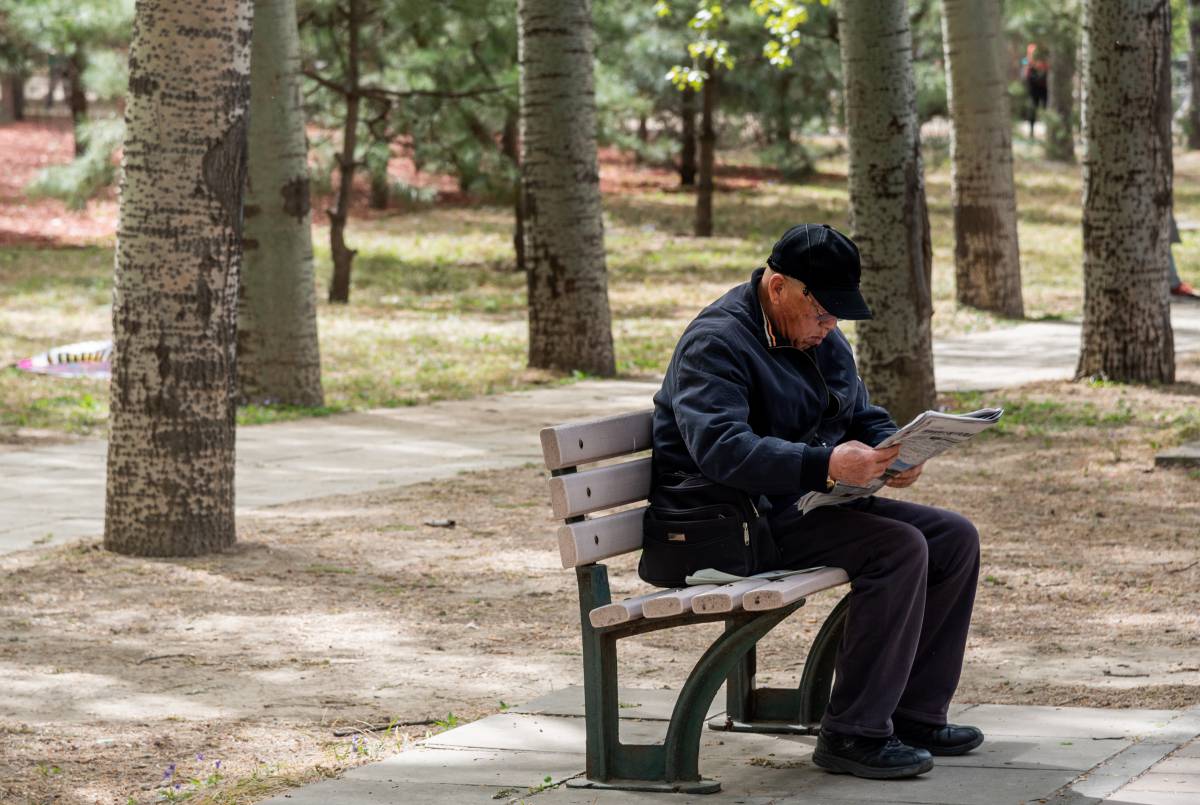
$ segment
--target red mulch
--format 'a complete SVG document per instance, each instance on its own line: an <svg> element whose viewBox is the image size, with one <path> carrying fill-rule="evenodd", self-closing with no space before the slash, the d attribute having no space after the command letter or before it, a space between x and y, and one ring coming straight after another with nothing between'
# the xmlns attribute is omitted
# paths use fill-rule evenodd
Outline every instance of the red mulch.
<svg viewBox="0 0 1200 805"><path fill-rule="evenodd" d="M72 211L55 199L28 199L24 189L43 166L68 163L74 157L70 121L61 117L0 125L0 155L4 155L0 178L0 245L65 246L113 243L118 219L118 207L115 189L107 190L80 211ZM681 190L676 169L638 163L633 155L605 147L599 152L602 194L612 194L653 190L672 192ZM471 205L479 202L460 191L454 177L418 171L401 144L397 144L388 170L392 177L414 186L436 189L437 203L449 206ZM735 165L717 165L717 190L753 189L761 183L779 178L777 170ZM361 175L356 179L352 213L357 218L378 218L395 212L369 209L367 177ZM326 197L313 199L314 220L327 222L325 211L332 199Z"/></svg>
<svg viewBox="0 0 1200 805"><path fill-rule="evenodd" d="M25 187L41 169L50 165L69 163L73 158L73 143L70 120L60 118L10 123L0 126L0 154L4 163L0 173L0 246L22 244L45 246L60 245L82 245L112 242L117 224L117 204L115 190L104 191L101 197L89 202L85 210L71 211L63 202L52 199L29 199L25 193Z"/></svg>

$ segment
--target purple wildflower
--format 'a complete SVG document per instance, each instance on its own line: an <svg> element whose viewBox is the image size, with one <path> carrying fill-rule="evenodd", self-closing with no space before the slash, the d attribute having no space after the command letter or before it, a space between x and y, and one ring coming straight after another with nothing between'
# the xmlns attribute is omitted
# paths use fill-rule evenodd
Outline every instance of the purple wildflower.
<svg viewBox="0 0 1200 805"><path fill-rule="evenodd" d="M163 780L169 780L174 776L176 768L176 764L172 763L173 764L169 764L163 774Z"/></svg>
<svg viewBox="0 0 1200 805"><path fill-rule="evenodd" d="M221 766L221 760L217 759L214 764L214 768L219 770Z"/></svg>
<svg viewBox="0 0 1200 805"><path fill-rule="evenodd" d="M196 756L197 761L203 762L204 761L204 757L203 753L198 753Z"/></svg>

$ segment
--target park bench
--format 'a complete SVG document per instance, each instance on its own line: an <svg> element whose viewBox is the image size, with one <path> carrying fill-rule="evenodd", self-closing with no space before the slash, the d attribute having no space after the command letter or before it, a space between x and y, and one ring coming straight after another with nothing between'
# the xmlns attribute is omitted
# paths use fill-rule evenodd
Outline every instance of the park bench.
<svg viewBox="0 0 1200 805"><path fill-rule="evenodd" d="M606 567L600 561L641 549L644 506L651 484L650 448L652 411L646 411L544 428L540 435L546 466L551 471L550 488L554 516L565 521L557 533L563 568L576 570L581 621L586 735L586 777L569 782L571 786L646 791L714 793L721 784L700 777L698 765L699 746L708 708L723 682L727 682L725 714L709 723L711 729L752 732L815 734L829 699L836 652L841 639L848 601L846 596L832 610L812 643L796 689L758 688L755 684L757 641L804 604L806 595L847 583L843 570L830 567L776 581L746 580L723 585L702 585L676 589L661 589L613 602ZM698 660L678 694L663 744L621 744L618 723L617 640L654 631L723 620L726 628Z"/></svg>

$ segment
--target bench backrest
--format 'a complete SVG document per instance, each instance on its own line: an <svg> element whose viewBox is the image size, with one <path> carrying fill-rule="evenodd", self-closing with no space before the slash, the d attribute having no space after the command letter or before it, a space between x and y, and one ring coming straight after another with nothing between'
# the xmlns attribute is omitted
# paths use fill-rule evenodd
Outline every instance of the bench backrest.
<svg viewBox="0 0 1200 805"><path fill-rule="evenodd" d="M544 428L540 435L546 466L553 474L550 483L551 501L555 516L565 521L557 533L563 568L574 568L639 549L642 544L642 522L645 505L614 513L600 514L606 510L645 500L649 493L651 477L649 456L635 456L651 448L652 410L638 412ZM620 463L578 470L583 465L620 457L630 457Z"/></svg>

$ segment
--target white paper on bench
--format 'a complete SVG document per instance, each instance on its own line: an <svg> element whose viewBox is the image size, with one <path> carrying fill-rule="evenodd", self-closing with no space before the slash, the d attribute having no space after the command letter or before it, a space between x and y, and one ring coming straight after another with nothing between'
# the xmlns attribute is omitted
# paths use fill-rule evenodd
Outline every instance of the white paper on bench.
<svg viewBox="0 0 1200 805"><path fill-rule="evenodd" d="M562 565L564 569L582 566L638 549L642 546L642 523L646 506L615 514L561 526L558 535Z"/></svg>
<svg viewBox="0 0 1200 805"><path fill-rule="evenodd" d="M848 582L848 577L843 569L827 567L810 573L769 582L747 593L743 600L743 606L746 611L762 611L780 608L809 594Z"/></svg>
<svg viewBox="0 0 1200 805"><path fill-rule="evenodd" d="M658 618L675 616L691 610L691 604L696 596L717 589L717 585L699 585L668 591L664 594L644 603L643 608L643 615L647 618Z"/></svg>
<svg viewBox="0 0 1200 805"><path fill-rule="evenodd" d="M748 579L718 587L717 589L694 598L692 604L693 611L699 614L710 614L730 612L736 609L741 605L744 595L768 582L761 579Z"/></svg>
<svg viewBox="0 0 1200 805"><path fill-rule="evenodd" d="M671 593L671 590L656 590L652 592L614 602L604 606L593 609L589 614L589 619L593 627L598 628L615 625L642 618L644 604L657 597Z"/></svg>

